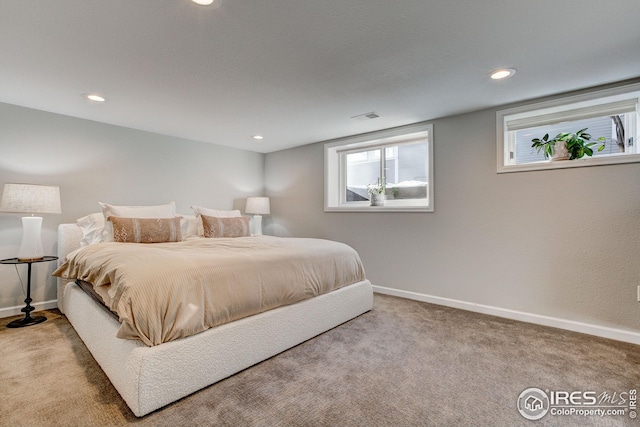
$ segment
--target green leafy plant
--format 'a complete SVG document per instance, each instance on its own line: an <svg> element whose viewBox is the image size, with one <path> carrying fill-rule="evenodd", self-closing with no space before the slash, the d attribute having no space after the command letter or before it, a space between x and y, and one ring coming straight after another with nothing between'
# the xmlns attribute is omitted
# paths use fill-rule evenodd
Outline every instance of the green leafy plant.
<svg viewBox="0 0 640 427"><path fill-rule="evenodd" d="M542 150L547 157L551 157L553 153L555 145L563 140L570 155L570 160L582 158L584 155L593 156L593 151L592 147L600 142L600 146L596 149L601 152L605 147L605 138L601 137L592 141L592 136L586 132L588 128L584 128L575 133L560 133L553 138L549 140L549 134L545 134L543 138L536 138L532 139L532 147L537 149L539 154Z"/></svg>

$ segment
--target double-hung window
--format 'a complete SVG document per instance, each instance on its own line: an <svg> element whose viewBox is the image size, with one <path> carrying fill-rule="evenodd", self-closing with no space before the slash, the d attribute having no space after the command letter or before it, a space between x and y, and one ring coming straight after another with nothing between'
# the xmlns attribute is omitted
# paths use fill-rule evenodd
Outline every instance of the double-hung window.
<svg viewBox="0 0 640 427"><path fill-rule="evenodd" d="M509 172L635 162L640 162L640 146L638 148L640 84L635 84L517 108L497 112L498 142L497 140L498 173ZM532 139L540 139L549 134L550 139L561 133L575 133L585 128L593 141L593 155L566 161L553 161L547 158L544 151L532 147ZM604 149L597 151L601 144L599 138L604 139Z"/></svg>
<svg viewBox="0 0 640 427"><path fill-rule="evenodd" d="M369 212L392 211L433 211L433 127L429 123L401 127L343 139L325 144L325 211L359 211ZM383 204L372 204L372 191L375 187L383 196Z"/></svg>

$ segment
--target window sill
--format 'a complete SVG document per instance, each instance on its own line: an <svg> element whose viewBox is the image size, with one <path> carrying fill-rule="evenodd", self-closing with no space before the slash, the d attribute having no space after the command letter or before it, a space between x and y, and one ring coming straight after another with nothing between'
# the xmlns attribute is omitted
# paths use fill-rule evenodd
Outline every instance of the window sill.
<svg viewBox="0 0 640 427"><path fill-rule="evenodd" d="M630 163L636 163L640 162L640 154L620 154L603 157L589 157L575 160L547 161L538 162L515 165L498 165L497 173L506 173L532 171L540 170L559 169L607 165Z"/></svg>
<svg viewBox="0 0 640 427"><path fill-rule="evenodd" d="M372 206L367 203L355 203L346 205L332 206L325 206L324 212L368 212L366 213L377 212L434 212L433 208L424 204L416 205L394 203L393 201L387 201L384 206Z"/></svg>

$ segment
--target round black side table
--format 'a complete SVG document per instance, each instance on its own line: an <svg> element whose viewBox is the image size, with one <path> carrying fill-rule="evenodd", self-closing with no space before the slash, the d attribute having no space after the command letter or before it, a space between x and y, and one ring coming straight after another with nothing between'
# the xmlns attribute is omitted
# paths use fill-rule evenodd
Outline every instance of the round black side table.
<svg viewBox="0 0 640 427"><path fill-rule="evenodd" d="M31 278L32 264L34 263L55 261L59 258L55 256L45 256L41 259L31 260L20 260L17 258L12 258L0 260L0 264L28 264L27 298L24 301L26 305L20 310L26 314L24 318L15 320L6 325L9 328L16 328L34 325L44 322L47 318L44 316L39 316L31 317L30 313L36 309L29 304L33 301L30 296Z"/></svg>

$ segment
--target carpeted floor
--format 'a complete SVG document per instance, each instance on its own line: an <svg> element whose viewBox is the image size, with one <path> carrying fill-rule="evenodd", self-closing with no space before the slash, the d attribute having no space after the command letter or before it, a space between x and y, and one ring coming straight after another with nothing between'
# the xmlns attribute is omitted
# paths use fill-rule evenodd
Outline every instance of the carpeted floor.
<svg viewBox="0 0 640 427"><path fill-rule="evenodd" d="M616 393L616 398L632 389L640 389L640 346L388 296L375 294L374 310L279 355L142 418L136 418L121 399L65 318L54 310L45 312L48 319L45 323L21 329L4 328L12 318L0 319L0 426L188 426L401 426L640 425L639 419L632 420L628 415L596 417L546 415L538 421L528 421L518 413L516 401L521 392L531 386L546 390L590 391Z"/></svg>

